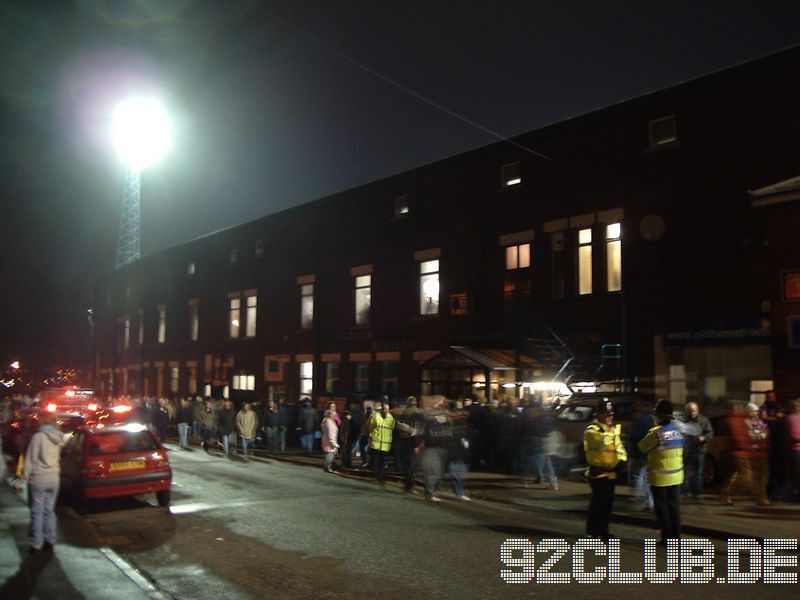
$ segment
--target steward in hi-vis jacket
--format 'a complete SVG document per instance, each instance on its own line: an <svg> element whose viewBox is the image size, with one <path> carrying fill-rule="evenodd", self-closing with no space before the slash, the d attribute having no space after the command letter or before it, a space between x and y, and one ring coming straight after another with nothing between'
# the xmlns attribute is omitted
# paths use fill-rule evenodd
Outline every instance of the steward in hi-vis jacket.
<svg viewBox="0 0 800 600"><path fill-rule="evenodd" d="M660 400L656 406L655 413L657 423L639 443L638 447L641 452L647 455L648 475L654 501L654 509L661 531L660 544L665 545L667 539L679 539L681 530L680 501L680 491L684 476L683 461L684 438L677 424L673 422L673 405L667 400Z"/></svg>
<svg viewBox="0 0 800 600"><path fill-rule="evenodd" d="M598 404L596 419L585 430L583 436L584 450L588 466L586 472L591 489L591 495L586 524L586 535L609 539L609 522L613 506L618 463L628 460L621 438L621 426L613 424L614 416L612 403L604 398Z"/></svg>

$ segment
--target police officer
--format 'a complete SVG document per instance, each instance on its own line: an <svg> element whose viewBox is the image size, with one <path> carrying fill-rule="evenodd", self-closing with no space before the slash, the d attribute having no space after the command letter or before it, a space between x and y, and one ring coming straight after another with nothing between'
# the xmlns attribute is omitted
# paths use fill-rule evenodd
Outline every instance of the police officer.
<svg viewBox="0 0 800 600"><path fill-rule="evenodd" d="M583 445L588 466L586 472L591 489L591 498L587 517L586 530L587 535L608 540L609 536L608 530L613 504L617 474L616 470L619 463L628 460L621 438L621 426L614 424L613 404L605 397L598 404L596 419L585 430L583 436Z"/></svg>
<svg viewBox="0 0 800 600"><path fill-rule="evenodd" d="M677 425L673 420L673 407L670 401L661 399L655 409L656 424L638 444L639 450L647 455L648 475L654 501L654 508L661 532L660 544L665 545L667 540L680 538L681 525L680 514L680 491L684 476L683 459L684 437Z"/></svg>

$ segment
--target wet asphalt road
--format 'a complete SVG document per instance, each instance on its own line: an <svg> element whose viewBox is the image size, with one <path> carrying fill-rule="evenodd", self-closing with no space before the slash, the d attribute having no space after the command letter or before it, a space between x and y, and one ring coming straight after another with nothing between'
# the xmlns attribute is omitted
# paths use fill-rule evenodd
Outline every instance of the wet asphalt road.
<svg viewBox="0 0 800 600"><path fill-rule="evenodd" d="M500 548L508 538L530 539L535 544L543 538L563 538L572 545L582 532L583 520L573 515L530 510L487 502L461 503L446 491L440 504L425 502L420 495L406 498L395 485L379 486L374 482L327 474L320 470L276 461L250 461L193 451L173 450L170 455L174 470L173 499L169 511L155 507L151 498L108 501L90 506L84 518L62 508L62 526L70 537L83 539L86 545L108 546L145 576L163 598L510 598L517 597L562 598L589 591L597 598L639 597L643 591L656 599L695 589L706 598L744 598L754 593L771 598L797 598L797 585L614 585L587 586L575 582L565 585L535 583L509 584L501 576ZM614 531L622 537L623 571L643 571L642 538L653 536L653 530L619 525ZM717 573L725 573L725 558L718 547ZM569 554L553 570L571 571ZM534 562L539 568L547 555L537 554ZM594 563L589 553L588 568L608 562Z"/></svg>

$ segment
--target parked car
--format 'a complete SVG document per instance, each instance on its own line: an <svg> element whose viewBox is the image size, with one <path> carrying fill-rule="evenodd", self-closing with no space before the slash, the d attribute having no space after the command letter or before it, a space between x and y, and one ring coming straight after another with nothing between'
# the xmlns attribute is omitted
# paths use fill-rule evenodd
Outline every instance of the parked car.
<svg viewBox="0 0 800 600"><path fill-rule="evenodd" d="M583 448L583 433L586 428L596 417L599 400L606 399L611 401L614 408L615 423L622 424L622 433L624 441L627 428L632 420L633 407L638 403L643 403L652 407L652 399L643 394L632 392L593 392L587 393L573 394L569 400L565 401L558 412L558 422L557 429L562 438L555 457L560 461L571 461L573 465L586 463Z"/></svg>
<svg viewBox="0 0 800 600"><path fill-rule="evenodd" d="M61 489L63 494L74 502L77 508L81 508L85 500L123 496L130 496L154 492L159 506L169 505L172 474L167 452L146 427L139 423L101 428L86 427L73 432L62 450L61 465Z"/></svg>

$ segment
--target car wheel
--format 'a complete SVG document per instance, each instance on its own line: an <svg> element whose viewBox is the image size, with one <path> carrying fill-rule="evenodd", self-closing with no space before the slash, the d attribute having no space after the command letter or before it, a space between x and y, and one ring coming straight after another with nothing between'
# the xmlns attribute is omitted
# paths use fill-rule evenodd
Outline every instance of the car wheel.
<svg viewBox="0 0 800 600"><path fill-rule="evenodd" d="M717 483L719 479L719 470L716 461L713 456L706 454L705 456L703 472L703 479L705 487L710 487Z"/></svg>
<svg viewBox="0 0 800 600"><path fill-rule="evenodd" d="M171 492L170 488L165 490L159 491L156 492L156 498L159 506L164 507L168 506L170 502Z"/></svg>

